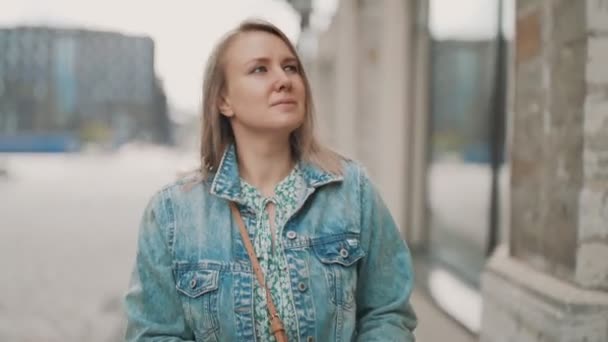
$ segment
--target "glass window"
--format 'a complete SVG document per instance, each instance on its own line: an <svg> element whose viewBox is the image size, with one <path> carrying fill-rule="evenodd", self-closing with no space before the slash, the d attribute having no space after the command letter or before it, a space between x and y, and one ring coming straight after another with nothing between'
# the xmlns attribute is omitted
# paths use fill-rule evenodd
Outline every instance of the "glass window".
<svg viewBox="0 0 608 342"><path fill-rule="evenodd" d="M427 193L429 212L429 251L432 263L442 276L429 279L445 279L447 273L458 281L446 281L441 284L428 284L433 290L451 282L452 288L443 287L436 292L452 294L437 299L441 307L454 307L453 303L441 303L465 295L456 291L462 287L467 296L473 295L478 300L471 300L470 308L463 308L457 312L449 312L473 331L479 328L481 317L480 276L499 227L492 223L498 216L497 212L491 210L493 198L502 197L507 185L502 174L496 172L496 165L502 163L500 152L496 152L503 144L504 134L500 133L504 126L504 106L496 102L496 93L505 96L506 88L504 78L497 78L499 68L505 68L499 61L507 58L507 53L497 36L500 14L504 21L513 21L512 10L499 12L499 3L505 8L514 6L513 1L485 0L431 0L429 18L431 36L430 79L430 118ZM497 188L493 186L495 180L502 180Z"/></svg>

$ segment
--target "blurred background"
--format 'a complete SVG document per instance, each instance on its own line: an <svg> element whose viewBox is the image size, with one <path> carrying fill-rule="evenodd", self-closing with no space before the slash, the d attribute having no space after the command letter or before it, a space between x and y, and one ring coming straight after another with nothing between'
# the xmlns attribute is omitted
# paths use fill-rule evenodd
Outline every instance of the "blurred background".
<svg viewBox="0 0 608 342"><path fill-rule="evenodd" d="M146 202L158 188L196 166L203 65L219 37L247 17L260 17L275 23L296 43L312 83L320 137L330 146L364 164L383 195L413 253L416 270L416 288L412 299L420 321L416 334L419 341L608 341L608 50L608 0L498 0L245 0L158 2L140 1L4 0L0 15L0 341L121 341L125 324L121 306L135 255L137 227Z"/></svg>

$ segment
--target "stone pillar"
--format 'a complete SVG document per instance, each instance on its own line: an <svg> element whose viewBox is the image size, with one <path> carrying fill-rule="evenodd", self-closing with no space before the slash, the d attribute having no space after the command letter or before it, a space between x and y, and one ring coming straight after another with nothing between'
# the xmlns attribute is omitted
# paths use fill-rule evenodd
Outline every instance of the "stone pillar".
<svg viewBox="0 0 608 342"><path fill-rule="evenodd" d="M410 178L414 169L411 153L412 126L413 118L411 111L411 92L412 34L413 2L398 0L360 0L356 1L341 1L329 29L320 36L318 58L316 62L316 75L313 86L318 104L319 123L324 126L321 130L325 140L340 152L364 164L392 213L405 235L412 235L405 231L411 227L407 213L410 206Z"/></svg>
<svg viewBox="0 0 608 342"><path fill-rule="evenodd" d="M482 281L484 307L481 341L608 341L608 0L520 0L517 5L516 76L514 114L511 127L510 242L498 250L488 263Z"/></svg>
<svg viewBox="0 0 608 342"><path fill-rule="evenodd" d="M583 130L584 134L583 153L583 186L579 203L579 222L578 245L575 274L575 279L581 286L600 289L608 292L608 0L587 0L586 12L587 18L587 30L588 34L586 60L586 90L584 108Z"/></svg>
<svg viewBox="0 0 608 342"><path fill-rule="evenodd" d="M352 158L357 158L356 116L357 112L356 104L358 75L357 70L358 59L356 54L358 27L357 19L358 15L357 3L353 1L340 1L339 6L330 26L327 31L320 35L318 57L316 64L318 76L313 82L313 93L315 92L318 108L317 114L319 125L326 125L322 130L324 141L328 142L334 149Z"/></svg>
<svg viewBox="0 0 608 342"><path fill-rule="evenodd" d="M392 214L404 232L409 228L407 222L407 210L410 205L407 194L409 193L408 180L411 176L411 170L409 140L411 129L412 114L409 110L411 89L409 89L410 69L413 55L411 51L412 44L411 23L413 16L411 12L412 2L399 0L358 0L358 7L357 63L358 81L358 95L355 99L357 114L356 125L357 145L357 156L365 165L379 189Z"/></svg>

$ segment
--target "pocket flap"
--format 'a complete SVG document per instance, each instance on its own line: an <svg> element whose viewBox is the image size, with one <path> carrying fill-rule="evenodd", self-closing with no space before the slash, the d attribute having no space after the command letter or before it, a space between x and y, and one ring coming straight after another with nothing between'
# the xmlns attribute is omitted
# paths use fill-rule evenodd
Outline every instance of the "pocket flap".
<svg viewBox="0 0 608 342"><path fill-rule="evenodd" d="M218 279L219 271L215 270L198 270L188 270L178 271L177 278L177 282L176 286L179 291L190 297L195 298L205 293L219 289L218 288Z"/></svg>
<svg viewBox="0 0 608 342"><path fill-rule="evenodd" d="M320 238L313 242L313 250L321 262L328 264L339 264L345 266L351 266L358 260L365 256L365 253L361 247L358 236L345 236L338 239L330 238Z"/></svg>

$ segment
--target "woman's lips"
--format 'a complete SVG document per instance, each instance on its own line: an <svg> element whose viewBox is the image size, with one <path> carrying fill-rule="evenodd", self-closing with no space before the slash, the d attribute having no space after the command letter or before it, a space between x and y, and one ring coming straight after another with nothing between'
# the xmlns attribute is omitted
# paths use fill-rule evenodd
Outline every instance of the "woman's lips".
<svg viewBox="0 0 608 342"><path fill-rule="evenodd" d="M273 103L271 106L292 106L297 105L297 101L293 99L283 99L285 100L280 100Z"/></svg>

